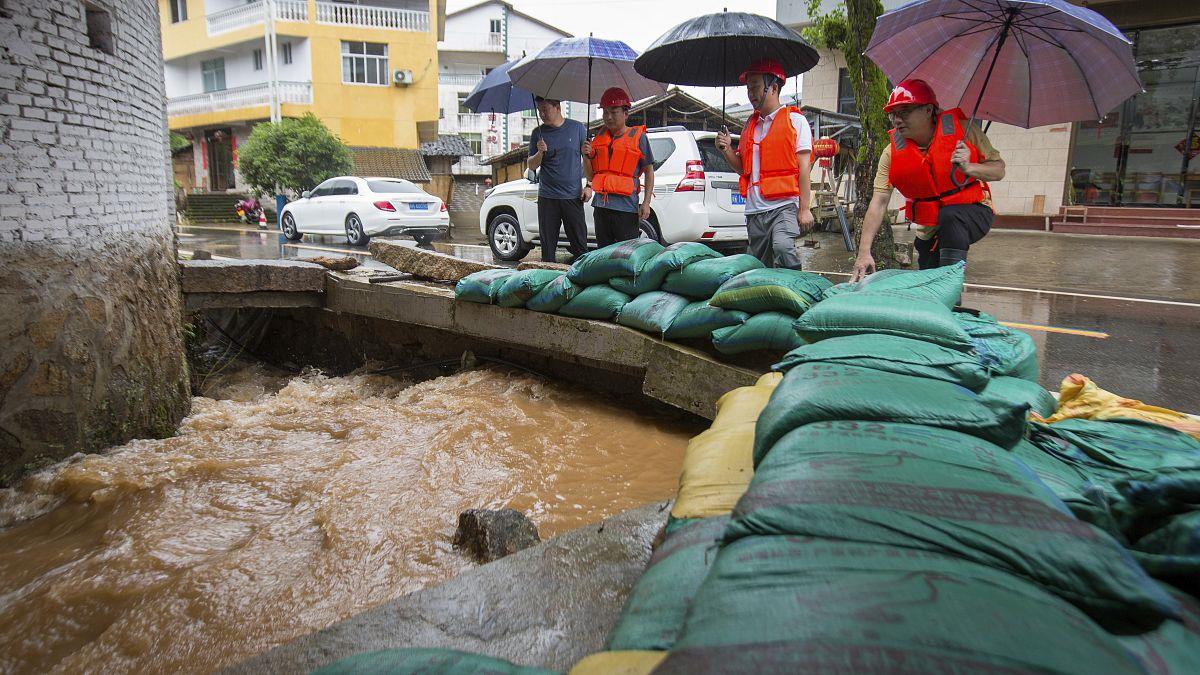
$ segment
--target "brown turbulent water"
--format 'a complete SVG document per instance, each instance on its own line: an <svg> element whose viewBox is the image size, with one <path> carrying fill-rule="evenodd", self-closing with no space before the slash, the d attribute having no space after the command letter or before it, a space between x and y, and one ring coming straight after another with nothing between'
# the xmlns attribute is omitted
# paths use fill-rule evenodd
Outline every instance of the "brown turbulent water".
<svg viewBox="0 0 1200 675"><path fill-rule="evenodd" d="M195 398L193 412L173 439L134 441L107 454L84 457L37 474L16 490L0 491L0 672L208 672L325 626L381 602L446 579L472 565L449 546L460 510L509 506L529 513L544 538L673 493L686 440L697 429L682 421L652 416L607 399L532 376L501 370L478 370L410 385L380 376L361 375L333 378L312 374L275 382L259 373L232 377L213 398Z"/></svg>

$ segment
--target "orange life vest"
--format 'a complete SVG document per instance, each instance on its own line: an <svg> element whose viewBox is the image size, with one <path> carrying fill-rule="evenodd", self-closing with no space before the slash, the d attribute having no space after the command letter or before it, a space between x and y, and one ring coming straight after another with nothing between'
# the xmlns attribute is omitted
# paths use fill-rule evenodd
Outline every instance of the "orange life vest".
<svg viewBox="0 0 1200 675"><path fill-rule="evenodd" d="M635 193L635 184L634 177L643 154L640 149L641 139L646 129L644 125L629 128L614 140L608 130L604 130L593 139L591 163L593 172L592 188L595 193L605 195L609 194L630 196Z"/></svg>
<svg viewBox="0 0 1200 675"><path fill-rule="evenodd" d="M800 196L799 165L796 155L797 133L790 120L790 113L800 113L799 109L787 105L777 111L764 138L756 143L754 139L756 128L760 121L760 114L756 111L750 118L739 140L739 151L742 163L739 187L742 197L747 196L751 182L754 146L759 147L759 179L753 184L758 186L764 200L776 200Z"/></svg>
<svg viewBox="0 0 1200 675"><path fill-rule="evenodd" d="M941 205L982 203L989 193L987 183L972 178L962 187L955 186L951 177L953 166L951 159L958 142L965 139L964 123L967 119L960 109L955 108L941 113L931 143L924 153L911 141L891 129L891 157L889 181L906 199L906 214L911 222L924 226L936 226ZM968 141L971 163L979 162L982 154Z"/></svg>

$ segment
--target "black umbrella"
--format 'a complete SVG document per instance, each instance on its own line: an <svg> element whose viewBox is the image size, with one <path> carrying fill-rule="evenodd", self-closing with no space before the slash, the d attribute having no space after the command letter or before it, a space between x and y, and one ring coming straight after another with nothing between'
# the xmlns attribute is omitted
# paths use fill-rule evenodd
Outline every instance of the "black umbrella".
<svg viewBox="0 0 1200 675"><path fill-rule="evenodd" d="M771 18L749 13L726 11L690 19L676 26L658 38L633 64L639 74L655 81L694 86L723 87L722 116L725 108L725 87L738 85L740 76L755 60L770 58L780 62L788 78L807 71L818 63L819 53L794 31Z"/></svg>

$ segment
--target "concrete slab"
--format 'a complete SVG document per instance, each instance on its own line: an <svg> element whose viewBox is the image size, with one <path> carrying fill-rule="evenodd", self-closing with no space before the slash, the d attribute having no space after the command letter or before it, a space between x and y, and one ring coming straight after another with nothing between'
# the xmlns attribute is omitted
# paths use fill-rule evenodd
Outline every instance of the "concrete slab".
<svg viewBox="0 0 1200 675"><path fill-rule="evenodd" d="M501 266L461 258L404 244L382 240L375 240L370 243L369 251L376 260L402 272L429 279L451 281L457 281L472 273L489 269L496 269Z"/></svg>
<svg viewBox="0 0 1200 675"><path fill-rule="evenodd" d="M244 293L268 291L295 292L324 292L326 270L321 265L292 260L189 260L179 262L183 292L187 294L194 293Z"/></svg>
<svg viewBox="0 0 1200 675"><path fill-rule="evenodd" d="M649 559L652 542L665 523L670 501L647 505L570 532L526 550L469 571L445 583L405 596L255 657L224 671L231 674L305 673L355 653L398 647L450 648L488 655L526 666L538 666L564 671L588 654L601 649L630 592Z"/></svg>
<svg viewBox="0 0 1200 675"><path fill-rule="evenodd" d="M215 309L321 307L324 303L322 293L314 291L301 292L258 291L242 293L187 293L185 297L185 310L192 311Z"/></svg>

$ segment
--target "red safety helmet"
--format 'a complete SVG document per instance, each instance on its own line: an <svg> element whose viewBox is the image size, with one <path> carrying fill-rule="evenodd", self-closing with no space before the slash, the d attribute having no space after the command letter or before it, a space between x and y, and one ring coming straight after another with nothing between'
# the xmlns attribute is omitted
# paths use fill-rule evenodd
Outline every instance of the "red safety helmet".
<svg viewBox="0 0 1200 675"><path fill-rule="evenodd" d="M889 113L897 107L904 105L938 105L935 93L925 81L920 79L906 79L898 84L892 91L886 104L883 109L884 113Z"/></svg>
<svg viewBox="0 0 1200 675"><path fill-rule="evenodd" d="M769 58L764 58L753 62L748 69L743 72L739 77L739 81L744 84L747 80L748 75L756 73L773 75L782 81L786 81L787 77L782 66L777 60Z"/></svg>
<svg viewBox="0 0 1200 675"><path fill-rule="evenodd" d="M629 96L624 90L619 87L611 87L604 92L600 100L600 107L631 107L631 102Z"/></svg>

